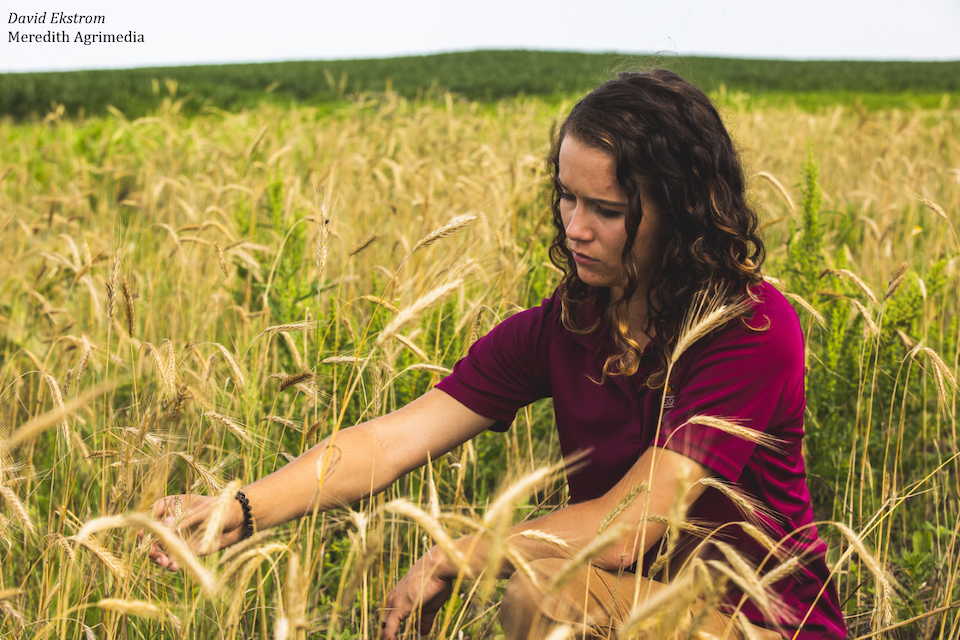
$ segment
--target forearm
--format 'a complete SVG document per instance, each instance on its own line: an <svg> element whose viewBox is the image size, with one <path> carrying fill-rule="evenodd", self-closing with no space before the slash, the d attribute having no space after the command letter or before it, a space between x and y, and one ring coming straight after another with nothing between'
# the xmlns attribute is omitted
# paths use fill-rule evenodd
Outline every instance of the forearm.
<svg viewBox="0 0 960 640"><path fill-rule="evenodd" d="M707 470L684 456L668 450L651 448L647 450L618 484L601 497L568 506L537 519L514 526L507 531L508 544L525 560L572 557L599 539L601 527L616 536L608 545L592 554L591 563L603 569L614 570L631 566L661 539L667 528L661 519L669 517L680 504L688 506L702 493L704 486L698 481L708 475ZM487 566L488 548L486 541L472 537L458 540L457 545L464 557L470 574L476 575ZM516 569L508 558L504 558L499 569L499 575L509 575ZM546 533L563 542L558 544L545 541L542 536L524 534L534 530ZM448 574L457 572L460 568L447 564L440 567ZM660 516L654 522L649 516Z"/></svg>
<svg viewBox="0 0 960 640"><path fill-rule="evenodd" d="M383 490L395 480L397 475L379 452L375 427L362 425L342 430L321 442L279 470L247 486L243 490L250 502L258 529L263 530L308 515L316 509L323 511L346 505ZM322 479L319 471L324 471Z"/></svg>
<svg viewBox="0 0 960 640"><path fill-rule="evenodd" d="M436 459L488 427L493 421L475 413L441 391L433 390L408 405L388 415L337 432L281 469L243 489L251 504L258 529L266 529L309 514L316 509L323 511L347 505L384 490L401 476L425 464L428 459Z"/></svg>

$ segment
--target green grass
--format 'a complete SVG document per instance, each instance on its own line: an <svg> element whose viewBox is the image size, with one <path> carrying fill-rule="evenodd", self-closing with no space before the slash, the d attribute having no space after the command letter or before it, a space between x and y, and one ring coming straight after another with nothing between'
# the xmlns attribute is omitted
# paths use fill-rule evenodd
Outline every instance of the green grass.
<svg viewBox="0 0 960 640"><path fill-rule="evenodd" d="M198 113L208 104L231 111L254 106L265 100L282 104L335 102L346 94L383 91L389 87L408 99L444 89L472 100L490 100L519 95L575 95L591 88L615 72L660 66L676 70L710 92L724 87L731 93L748 93L768 103L793 102L807 109L823 104L858 103L871 109L914 106L937 107L945 94L960 95L960 62L791 61L530 51L479 51L368 60L312 61L17 74L0 74L0 114L18 119L45 115L54 103L63 104L69 116L105 114L108 104L131 117L143 116L158 107L157 93L169 93L164 80L174 80L187 112Z"/></svg>

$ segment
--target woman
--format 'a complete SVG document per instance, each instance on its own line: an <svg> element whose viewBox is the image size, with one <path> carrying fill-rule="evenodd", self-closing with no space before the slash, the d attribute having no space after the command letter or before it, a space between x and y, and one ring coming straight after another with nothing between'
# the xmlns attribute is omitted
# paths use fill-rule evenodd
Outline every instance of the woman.
<svg viewBox="0 0 960 640"><path fill-rule="evenodd" d="M558 593L548 596L505 561L500 572L508 581L500 613L507 638L545 637L556 625L571 624L592 637L608 637L630 613L636 593L642 601L665 587L659 580L695 556L719 579L724 572L717 560L745 562L762 576L778 563L741 510L786 551L802 558L796 571L771 582L778 606L746 598L733 586L714 612L695 601L689 608L705 632L737 638L745 624L750 637L844 638L845 628L812 517L801 452L804 401L803 340L796 314L780 294L760 278L764 252L756 215L745 202L743 173L736 152L715 108L703 93L672 72L657 70L640 74L623 74L582 98L561 126L551 159L554 181L552 261L566 273L554 295L540 306L509 318L485 336L437 387L403 409L336 434L339 465L323 482L319 508L329 509L384 490L398 478L488 429L506 429L521 406L552 395L563 454L583 454L576 468L567 469L571 504L509 531L534 574L549 582L572 552L591 542L614 509L625 533ZM394 639L403 621L415 614L425 632L448 597L460 569L435 547L422 557L391 591L385 604L384 637ZM326 440L281 470L244 489L258 527L264 529L310 513L316 501L318 456L330 451ZM714 304L729 303L740 314L681 352L677 349L683 318L703 290ZM681 535L667 566L655 559L667 528L664 518L679 497L683 495L690 519L711 524L707 544ZM239 502L225 524L221 547L240 540L249 524ZM457 541L470 569L485 566L484 541L467 538ZM517 534L532 528L566 540L568 549ZM199 522L210 500L191 496L191 521ZM175 570L176 562L155 545L150 558ZM772 437L777 449L757 445L757 432ZM733 484L754 503L737 500ZM156 505L163 516L169 498ZM693 416L727 419L721 424ZM657 576L646 575L656 561Z"/></svg>

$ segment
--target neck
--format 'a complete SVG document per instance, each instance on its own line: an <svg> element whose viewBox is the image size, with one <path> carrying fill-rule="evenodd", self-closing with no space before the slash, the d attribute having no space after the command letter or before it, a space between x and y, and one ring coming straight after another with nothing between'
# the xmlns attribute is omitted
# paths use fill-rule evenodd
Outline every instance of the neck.
<svg viewBox="0 0 960 640"><path fill-rule="evenodd" d="M645 333L643 328L648 316L647 286L638 286L628 305L630 337L643 347L648 343L652 336ZM611 289L611 301L617 301L623 296L623 288L615 287Z"/></svg>

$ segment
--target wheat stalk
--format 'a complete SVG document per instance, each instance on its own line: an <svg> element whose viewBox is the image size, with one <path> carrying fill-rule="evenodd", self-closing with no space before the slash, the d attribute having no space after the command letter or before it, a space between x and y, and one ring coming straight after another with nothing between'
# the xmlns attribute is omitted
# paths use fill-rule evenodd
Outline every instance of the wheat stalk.
<svg viewBox="0 0 960 640"><path fill-rule="evenodd" d="M215 345L227 362L234 376L235 385L241 388L245 387L246 385L244 376L237 362L234 357L226 347L219 343L215 343Z"/></svg>
<svg viewBox="0 0 960 640"><path fill-rule="evenodd" d="M796 294L787 292L783 292L783 295L787 298L794 301L808 313L816 322L822 326L826 326L826 321L822 314L818 311L808 302L800 296Z"/></svg>
<svg viewBox="0 0 960 640"><path fill-rule="evenodd" d="M851 299L852 304L857 308L864 320L864 323L869 333L874 337L879 336L880 330L878 326L871 317L866 308L858 301L854 299Z"/></svg>
<svg viewBox="0 0 960 640"><path fill-rule="evenodd" d="M695 415L687 420L681 427L687 424L694 424L706 426L723 432L733 436L756 444L774 451L781 451L780 447L785 441L763 432L740 425L731 418L724 418L702 415Z"/></svg>
<svg viewBox="0 0 960 640"><path fill-rule="evenodd" d="M358 245L354 249L349 252L348 257L352 257L360 253L369 247L377 240L382 236L378 233L372 233L366 238Z"/></svg>
<svg viewBox="0 0 960 640"><path fill-rule="evenodd" d="M427 309L463 285L463 279L457 279L434 288L405 308L393 318L381 332L376 341L378 347L395 335L402 327L418 317Z"/></svg>
<svg viewBox="0 0 960 640"><path fill-rule="evenodd" d="M887 287L883 297L884 302L890 298L899 288L905 280L908 266L906 262L902 262L898 266Z"/></svg>
<svg viewBox="0 0 960 640"><path fill-rule="evenodd" d="M68 539L73 540L93 551L121 578L125 574L122 564L114 557L100 547L109 558L104 558L95 548L100 546L91 536L97 532L118 528L135 527L147 530L161 541L164 547L164 551L174 557L186 571L192 575L210 595L216 594L216 584L212 574L203 567L180 536L157 520L145 514L134 513L124 516L105 516L86 522L76 535ZM110 564L115 563L115 568Z"/></svg>
<svg viewBox="0 0 960 640"><path fill-rule="evenodd" d="M198 548L199 554L205 555L219 550L223 529L223 524L228 507L233 503L242 484L239 480L234 480L227 485L218 497L207 519Z"/></svg>
<svg viewBox="0 0 960 640"><path fill-rule="evenodd" d="M428 246L468 225L473 221L477 219L477 215L468 214L464 214L455 217L445 224L431 232L418 241L412 250L411 253Z"/></svg>
<svg viewBox="0 0 960 640"><path fill-rule="evenodd" d="M232 433L244 442L252 442L252 439L244 428L230 418L221 414L211 411L209 411L203 414L203 417L208 417L225 426Z"/></svg>
<svg viewBox="0 0 960 640"><path fill-rule="evenodd" d="M771 174L765 171L760 171L755 174L755 176L765 178L775 189L787 204L793 214L797 214L797 207L796 205L783 185Z"/></svg>
<svg viewBox="0 0 960 640"><path fill-rule="evenodd" d="M751 307L751 302L747 299L742 299L732 303L726 303L718 296L712 296L705 290L697 294L689 312L685 315L681 326L680 335L670 357L670 363L674 364L688 348L702 338L724 325L730 320L740 316Z"/></svg>
<svg viewBox="0 0 960 640"><path fill-rule="evenodd" d="M614 544L620 542L622 538L631 528L624 523L617 523L608 527L587 544L578 550L564 565L555 576L548 587L547 592L553 594L558 592L584 567Z"/></svg>
<svg viewBox="0 0 960 640"><path fill-rule="evenodd" d="M872 304L877 305L878 301L872 290L854 273L845 269L826 269L820 273L820 279L827 275L833 275L849 281L855 285L867 298Z"/></svg>
<svg viewBox="0 0 960 640"><path fill-rule="evenodd" d="M162 617L162 613L160 609L157 605L144 601L134 600L127 600L112 598L101 599L95 606L101 609L112 611L127 615L132 615L158 619Z"/></svg>
<svg viewBox="0 0 960 640"><path fill-rule="evenodd" d="M134 336L136 315L134 304L134 295L131 290L125 275L121 280L123 298L127 322L128 335L132 337Z"/></svg>
<svg viewBox="0 0 960 640"><path fill-rule="evenodd" d="M0 496L4 497L16 517L22 524L25 530L32 535L36 532L26 509L12 489L4 484L0 484Z"/></svg>

